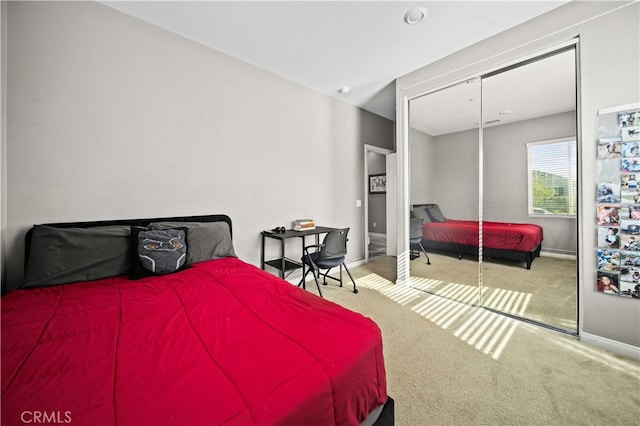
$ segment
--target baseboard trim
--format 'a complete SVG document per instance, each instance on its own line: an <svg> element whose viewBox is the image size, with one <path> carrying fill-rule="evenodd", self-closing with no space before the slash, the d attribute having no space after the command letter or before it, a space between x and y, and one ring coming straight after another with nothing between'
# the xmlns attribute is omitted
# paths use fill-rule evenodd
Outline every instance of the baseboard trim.
<svg viewBox="0 0 640 426"><path fill-rule="evenodd" d="M577 256L574 254L565 254L553 252L550 252L542 250L540 254L541 256L555 258L571 260L577 260Z"/></svg>
<svg viewBox="0 0 640 426"><path fill-rule="evenodd" d="M640 347L609 339L599 336L582 332L580 335L580 340L585 343L595 346L635 359L640 359Z"/></svg>

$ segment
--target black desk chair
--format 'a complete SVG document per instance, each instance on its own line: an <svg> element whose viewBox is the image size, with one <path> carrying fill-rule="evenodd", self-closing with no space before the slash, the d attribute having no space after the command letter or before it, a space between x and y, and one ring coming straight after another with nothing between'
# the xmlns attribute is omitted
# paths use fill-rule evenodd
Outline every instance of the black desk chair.
<svg viewBox="0 0 640 426"><path fill-rule="evenodd" d="M425 254L427 260L427 264L430 265L430 260L428 255L421 242L422 240L422 228L424 221L422 218L410 218L410 259L412 260L420 257L420 252L417 247Z"/></svg>
<svg viewBox="0 0 640 426"><path fill-rule="evenodd" d="M347 252L347 235L350 228L345 228L332 231L326 234L322 244L311 245L304 247L304 254L301 260L307 269L298 286L305 288L305 279L309 272L312 272L320 295L322 297L318 279L320 275L320 270L326 270L323 276L323 285L327 284L326 279L329 278L338 281L342 288L342 266L346 270L353 284L353 292L358 293L355 282L345 263L345 259ZM328 275L331 269L337 266L340 266L340 279ZM310 249L316 249L312 253Z"/></svg>

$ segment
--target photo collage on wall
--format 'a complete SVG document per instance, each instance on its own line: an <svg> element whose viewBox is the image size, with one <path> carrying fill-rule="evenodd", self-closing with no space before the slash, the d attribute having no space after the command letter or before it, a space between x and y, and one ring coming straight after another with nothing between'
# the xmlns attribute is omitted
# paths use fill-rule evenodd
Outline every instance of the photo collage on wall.
<svg viewBox="0 0 640 426"><path fill-rule="evenodd" d="M598 133L597 156L598 160L597 201L597 263L598 267L596 287L596 291L619 296L640 299L640 116L640 103L601 110L598 117Z"/></svg>

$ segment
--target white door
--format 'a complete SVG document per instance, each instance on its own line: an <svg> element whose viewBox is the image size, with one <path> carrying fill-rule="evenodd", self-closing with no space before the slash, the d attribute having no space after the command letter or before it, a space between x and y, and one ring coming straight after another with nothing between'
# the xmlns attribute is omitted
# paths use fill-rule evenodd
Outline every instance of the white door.
<svg viewBox="0 0 640 426"><path fill-rule="evenodd" d="M397 224L396 220L397 214L396 205L397 207L396 197L397 153L386 155L386 174L387 178L386 185L386 238L387 256L397 256L398 251L397 242Z"/></svg>

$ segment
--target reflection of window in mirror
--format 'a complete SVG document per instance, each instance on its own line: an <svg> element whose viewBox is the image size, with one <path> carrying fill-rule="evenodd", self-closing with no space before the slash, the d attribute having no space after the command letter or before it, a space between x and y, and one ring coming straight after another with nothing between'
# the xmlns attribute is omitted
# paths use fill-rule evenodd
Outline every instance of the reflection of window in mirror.
<svg viewBox="0 0 640 426"><path fill-rule="evenodd" d="M575 137L560 139L527 143L528 183L528 212L529 216L538 215L575 216L577 207L577 176L576 143ZM619 202L619 197L615 196L613 190L609 187L604 187L602 197L618 200L608 202Z"/></svg>

